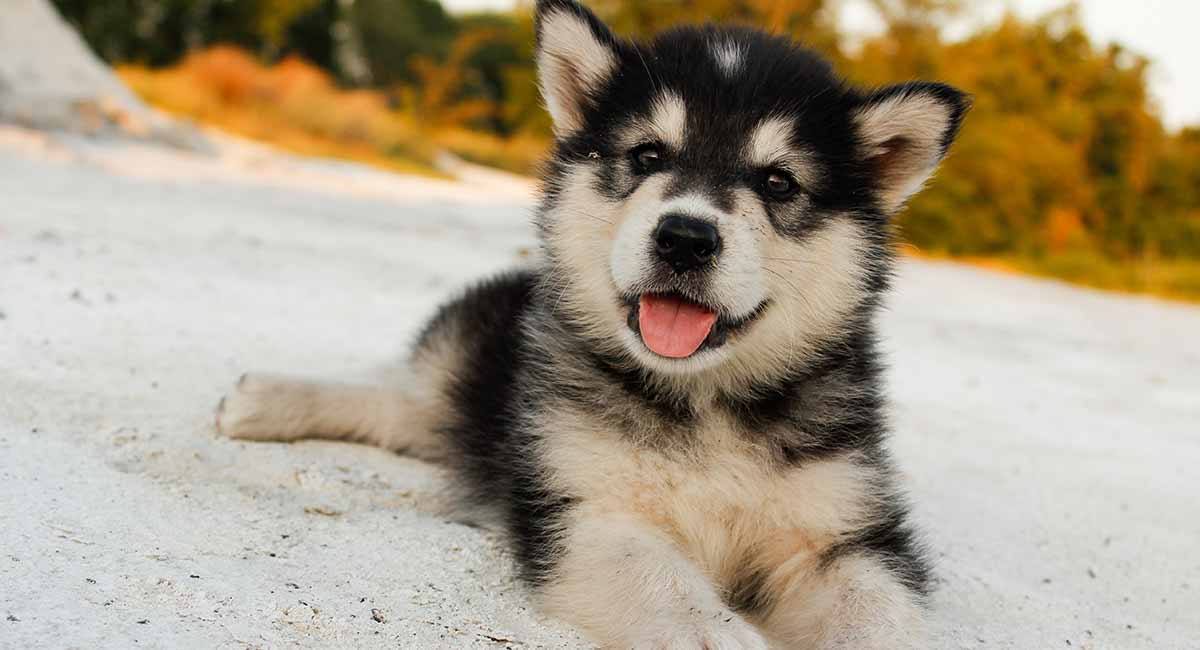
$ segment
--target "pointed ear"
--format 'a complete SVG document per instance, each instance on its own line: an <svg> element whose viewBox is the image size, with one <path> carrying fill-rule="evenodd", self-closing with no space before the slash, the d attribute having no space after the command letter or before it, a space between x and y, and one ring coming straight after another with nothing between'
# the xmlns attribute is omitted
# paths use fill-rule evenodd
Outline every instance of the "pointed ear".
<svg viewBox="0 0 1200 650"><path fill-rule="evenodd" d="M917 192L937 168L955 137L970 103L968 96L951 86L935 83L911 83L883 88L867 96L857 109L854 117L862 153L876 182L878 201L889 216L899 210L909 198Z"/></svg>
<svg viewBox="0 0 1200 650"><path fill-rule="evenodd" d="M585 111L616 70L618 61L618 41L606 25L587 9L573 0L538 0L535 7L536 30L536 58L541 92L553 119L556 136L566 137L583 127Z"/></svg>

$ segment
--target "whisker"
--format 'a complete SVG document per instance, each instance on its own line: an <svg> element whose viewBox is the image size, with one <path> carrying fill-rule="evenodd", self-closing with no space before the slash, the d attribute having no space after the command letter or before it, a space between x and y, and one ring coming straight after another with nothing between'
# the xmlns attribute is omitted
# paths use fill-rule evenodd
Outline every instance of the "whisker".
<svg viewBox="0 0 1200 650"><path fill-rule="evenodd" d="M551 312L557 314L562 301L569 287L569 283L564 282L562 287L558 295L553 308Z"/></svg>
<svg viewBox="0 0 1200 650"><path fill-rule="evenodd" d="M662 92L642 53L640 47L635 46L634 50L637 54L647 74L652 87L654 88L656 95Z"/></svg>
<svg viewBox="0 0 1200 650"><path fill-rule="evenodd" d="M772 269L764 267L764 270L774 275L782 280L798 293L800 292L797 286L790 280L782 274Z"/></svg>
<svg viewBox="0 0 1200 650"><path fill-rule="evenodd" d="M612 221L603 218L576 208L559 207L554 209L557 211L561 211L570 214L590 218L610 225L614 225Z"/></svg>
<svg viewBox="0 0 1200 650"><path fill-rule="evenodd" d="M813 306L804 294L795 284L782 274L769 268L764 267L764 270L778 277L786 283L805 304L810 310L813 310Z"/></svg>
<svg viewBox="0 0 1200 650"><path fill-rule="evenodd" d="M791 258L765 257L761 259L772 261L790 262L813 265L819 265L819 263L815 261L811 260L806 260Z"/></svg>

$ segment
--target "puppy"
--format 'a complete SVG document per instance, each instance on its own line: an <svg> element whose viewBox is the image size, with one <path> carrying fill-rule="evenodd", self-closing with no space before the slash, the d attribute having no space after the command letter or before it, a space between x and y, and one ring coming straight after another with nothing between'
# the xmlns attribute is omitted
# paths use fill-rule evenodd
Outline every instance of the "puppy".
<svg viewBox="0 0 1200 650"><path fill-rule="evenodd" d="M218 428L235 439L287 441L315 437L363 442L446 464L455 470L465 507L485 513L509 537L523 576L546 612L571 622L605 648L920 648L929 567L906 519L906 505L884 443L887 432L874 320L894 263L892 218L933 173L957 133L968 104L962 92L937 83L911 83L867 91L849 86L817 55L781 37L744 28L684 27L640 43L617 38L594 14L572 0L540 0L536 5L538 79L557 135L534 221L543 252L536 266L485 281L442 307L425 327L408 359L372 385L338 384L251 374L221 403Z"/></svg>

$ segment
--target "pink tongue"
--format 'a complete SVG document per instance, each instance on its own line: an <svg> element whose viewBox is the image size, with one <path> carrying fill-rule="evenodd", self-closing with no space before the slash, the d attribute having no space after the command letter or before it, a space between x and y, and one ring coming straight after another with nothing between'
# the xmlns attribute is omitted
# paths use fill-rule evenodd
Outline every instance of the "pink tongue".
<svg viewBox="0 0 1200 650"><path fill-rule="evenodd" d="M639 312L639 326L642 338L647 347L658 355L671 358L685 358L691 355L704 343L716 319L716 314L702 306L675 297L647 295L640 297Z"/></svg>

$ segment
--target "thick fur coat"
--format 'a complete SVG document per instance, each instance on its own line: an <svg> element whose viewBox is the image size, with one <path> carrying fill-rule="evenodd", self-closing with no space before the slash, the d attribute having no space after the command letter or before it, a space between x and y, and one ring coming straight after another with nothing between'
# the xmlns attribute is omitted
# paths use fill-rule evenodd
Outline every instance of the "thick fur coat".
<svg viewBox="0 0 1200 650"><path fill-rule="evenodd" d="M533 268L490 279L443 306L424 329L409 359L372 384L331 383L252 374L244 377L218 410L218 427L233 438L269 440L323 437L371 443L445 464L457 471L464 509L482 514L510 538L523 575L547 613L569 621L606 648L919 648L930 567L906 518L906 503L884 443L887 433L874 319L892 267L893 216L932 174L956 134L968 103L962 93L939 83L910 83L866 92L843 83L820 57L783 38L744 28L684 27L640 43L620 39L584 7L570 0L537 2L537 57L542 91L557 131L535 220L543 255Z"/></svg>

